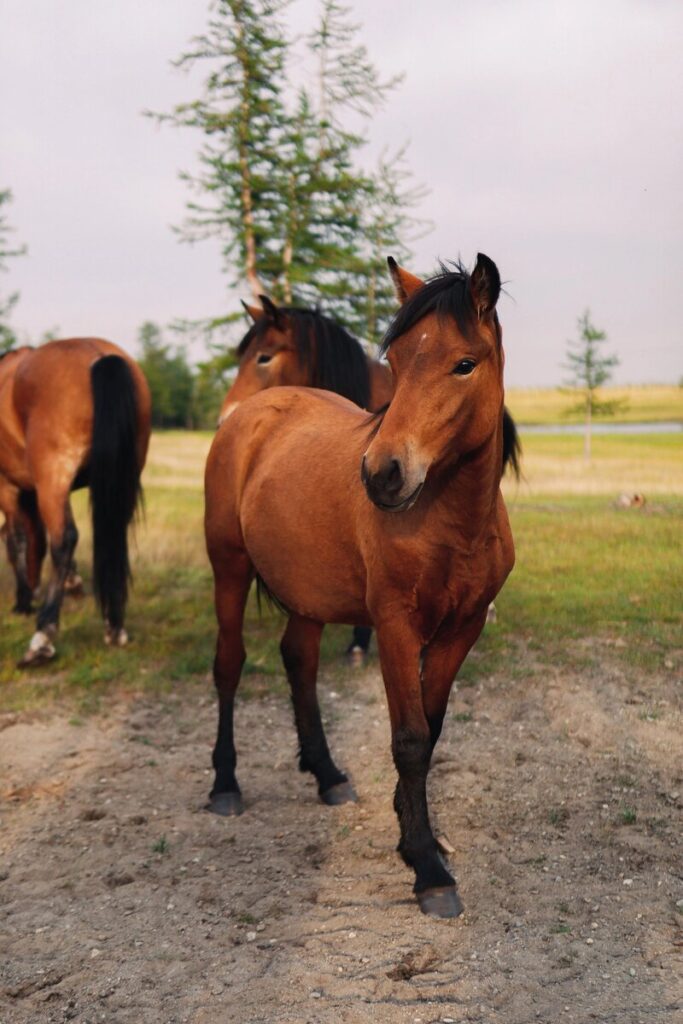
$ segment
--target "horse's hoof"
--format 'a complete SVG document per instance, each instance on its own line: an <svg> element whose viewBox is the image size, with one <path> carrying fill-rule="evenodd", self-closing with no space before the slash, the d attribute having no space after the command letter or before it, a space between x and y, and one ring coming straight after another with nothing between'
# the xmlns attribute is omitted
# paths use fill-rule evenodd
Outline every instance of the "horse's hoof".
<svg viewBox="0 0 683 1024"><path fill-rule="evenodd" d="M34 614L35 610L34 606L30 604L28 605L21 605L17 603L13 606L12 611L13 614L28 616Z"/></svg>
<svg viewBox="0 0 683 1024"><path fill-rule="evenodd" d="M74 598L81 598L85 596L85 590L83 580L79 574L73 574L66 578L64 586L64 594Z"/></svg>
<svg viewBox="0 0 683 1024"><path fill-rule="evenodd" d="M210 796L209 802L206 806L206 809L215 814L226 817L242 815L244 809L241 794L236 792L224 792Z"/></svg>
<svg viewBox="0 0 683 1024"><path fill-rule="evenodd" d="M25 654L17 664L19 668L33 667L44 664L54 658L56 654L56 650L48 635L42 631L38 631L34 635Z"/></svg>
<svg viewBox="0 0 683 1024"><path fill-rule="evenodd" d="M129 638L127 631L123 628L117 630L109 626L107 626L104 637L104 641L107 646L122 647L128 646Z"/></svg>
<svg viewBox="0 0 683 1024"><path fill-rule="evenodd" d="M347 664L354 669L360 669L364 667L367 659L367 653L361 646L352 646L346 653Z"/></svg>
<svg viewBox="0 0 683 1024"><path fill-rule="evenodd" d="M358 802L358 797L351 783L348 780L337 784L320 794L320 798L322 802L329 806L335 806L350 802Z"/></svg>
<svg viewBox="0 0 683 1024"><path fill-rule="evenodd" d="M463 907L455 886L447 886L430 888L416 894L420 908L423 913L434 917L445 918L456 918L462 913Z"/></svg>

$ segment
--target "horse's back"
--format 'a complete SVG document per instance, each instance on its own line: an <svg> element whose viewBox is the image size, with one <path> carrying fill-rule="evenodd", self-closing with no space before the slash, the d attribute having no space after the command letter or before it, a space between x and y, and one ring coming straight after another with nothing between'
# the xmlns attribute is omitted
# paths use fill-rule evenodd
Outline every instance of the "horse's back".
<svg viewBox="0 0 683 1024"><path fill-rule="evenodd" d="M144 376L132 357L117 345L104 339L91 337L53 340L31 351L31 355L20 364L15 375L15 400L22 405L25 415L30 407L56 405L66 408L76 399L81 413L92 411L90 376L93 364L105 356L117 356L127 364L132 374L138 398L144 409L149 402L149 393Z"/></svg>

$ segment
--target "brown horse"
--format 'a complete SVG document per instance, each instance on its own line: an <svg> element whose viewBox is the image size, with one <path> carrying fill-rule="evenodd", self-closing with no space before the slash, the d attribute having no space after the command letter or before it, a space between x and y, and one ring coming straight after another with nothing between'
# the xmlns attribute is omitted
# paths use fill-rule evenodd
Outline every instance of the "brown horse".
<svg viewBox="0 0 683 1024"><path fill-rule="evenodd" d="M368 356L358 341L340 325L317 310L295 307L277 307L265 296L261 296L262 309L243 303L245 310L254 322L236 350L240 360L238 373L223 402L219 418L219 424L246 398L262 390L276 386L302 386L326 389L342 395L362 408L375 412L390 402L393 391L391 367Z"/></svg>
<svg viewBox="0 0 683 1024"><path fill-rule="evenodd" d="M512 569L515 551L499 486L506 454L516 466L516 436L511 417L504 418L502 337L496 310L501 281L494 263L481 254L471 276L460 266L425 283L389 262L402 305L384 341L397 389L385 415L368 418L355 405L331 393L295 388L271 389L242 404L217 432L207 461L205 524L208 550L214 572L218 635L214 674L220 705L210 809L224 815L242 813L242 798L235 774L233 703L245 656L242 635L244 606L255 573L290 614L280 648L291 688L300 746L300 768L314 773L323 802L334 805L355 798L350 782L331 760L315 692L320 637L324 622L375 624L391 722L393 755L398 774L395 802L401 833L399 852L415 873L415 892L424 913L453 917L462 911L455 883L439 853L427 814L426 783L432 751L439 736L453 679L484 625L487 607Z"/></svg>
<svg viewBox="0 0 683 1024"><path fill-rule="evenodd" d="M298 307L277 307L267 296L261 296L262 309L243 303L245 310L254 322L236 350L240 361L237 375L223 402L219 418L219 424L235 410L240 402L259 391L278 386L305 386L330 390L347 398L362 408L375 412L387 405L393 393L393 383L390 366L368 356L358 340L335 321L316 310ZM372 630L367 627L356 626L346 653L353 665L362 666L369 647Z"/></svg>
<svg viewBox="0 0 683 1024"><path fill-rule="evenodd" d="M236 350L240 361L237 375L223 402L219 419L219 424L247 397L267 388L290 385L322 388L337 393L372 412L384 410L392 398L394 385L390 366L366 355L358 341L337 323L316 310L276 306L267 296L261 296L262 309L243 303L245 310L254 322ZM372 633L371 628L356 626L346 654L354 665L361 666L367 654ZM487 621L496 621L496 611L493 602L488 609Z"/></svg>
<svg viewBox="0 0 683 1024"><path fill-rule="evenodd" d="M92 505L94 558L93 571L94 589L107 624L105 640L120 647L127 642L124 620L129 572L127 532L141 494L140 475L145 462L150 430L150 394L145 378L136 363L114 343L94 338L53 341L37 349L25 347L6 353L0 360L0 509L5 515L4 536L16 580L16 611L29 615L48 543L53 571L37 619L37 629L19 665L33 665L54 657L63 594L74 569L73 556L78 536L69 500L71 490L89 485Z"/></svg>

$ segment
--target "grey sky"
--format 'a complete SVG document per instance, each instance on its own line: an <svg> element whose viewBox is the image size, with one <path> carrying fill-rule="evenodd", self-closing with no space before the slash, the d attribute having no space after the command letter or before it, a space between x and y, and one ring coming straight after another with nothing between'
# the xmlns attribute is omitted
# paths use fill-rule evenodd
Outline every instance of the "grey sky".
<svg viewBox="0 0 683 1024"><path fill-rule="evenodd" d="M512 298L503 298L499 309L505 332L508 383L521 386L559 383L566 339L574 334L576 317L588 306L623 361L616 376L620 382L676 381L683 372L678 296L683 268L682 226L683 134L681 121L683 4L664 0L561 0L450 0L371 2L353 4L373 59L387 75L404 69L407 78L373 122L370 154L410 139L409 160L417 178L432 188L422 210L436 229L416 244L415 271L431 271L438 257L472 260L479 249L496 260ZM190 131L160 130L139 114L143 108L164 110L196 93L196 84L168 64L206 23L206 0L0 0L0 187L11 187L16 198L8 214L30 255L13 263L1 286L21 289L13 325L34 339L55 324L63 335L94 333L110 337L132 350L140 322L216 314L237 301L225 291L217 244L180 245L168 227L181 221L186 193L176 171L192 168L199 141ZM317 6L313 0L295 0L289 20L299 32L311 24Z"/></svg>

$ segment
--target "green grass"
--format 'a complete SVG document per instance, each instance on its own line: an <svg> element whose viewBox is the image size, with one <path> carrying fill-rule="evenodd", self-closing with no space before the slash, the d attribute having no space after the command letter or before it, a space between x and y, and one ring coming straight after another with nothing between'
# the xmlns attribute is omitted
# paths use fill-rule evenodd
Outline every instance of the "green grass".
<svg viewBox="0 0 683 1024"><path fill-rule="evenodd" d="M665 660L680 664L683 503L683 438L671 435L596 437L594 462L588 468L582 463L580 438L536 436L525 437L525 481L504 486L517 550L517 566L497 602L499 624L489 627L461 670L460 686L474 685L500 668L509 679L528 674L530 657L539 665L590 665L607 656L637 669L661 669ZM65 601L58 657L49 667L22 674L14 666L34 628L33 620L11 616L12 591L10 573L4 559L0 559L0 711L65 704L76 720L103 707L106 695L134 692L167 692L190 681L209 694L215 634L211 573L204 549L202 476L209 435L174 433L155 435L146 482L146 515L137 528L134 556L135 582L127 618L133 642L125 650L111 650L102 643L103 631L91 598ZM287 689L277 648L284 620L268 610L260 617L253 596L248 606L246 636L248 658L239 692L248 699ZM346 672L341 656L348 641L347 627L329 627L323 636L322 663L342 688ZM90 543L86 495L75 494L74 507L81 534L78 553L80 568L89 584ZM649 500L644 509L617 509L613 500L622 491L642 491Z"/></svg>
<svg viewBox="0 0 683 1024"><path fill-rule="evenodd" d="M672 385L651 385L627 387L605 387L600 390L599 397L603 400L617 400L626 403L615 416L606 421L619 423L683 421L683 388ZM529 389L512 388L506 391L506 403L516 421L523 424L581 423L583 418L579 412L567 415L567 410L577 404L578 398L557 388Z"/></svg>

